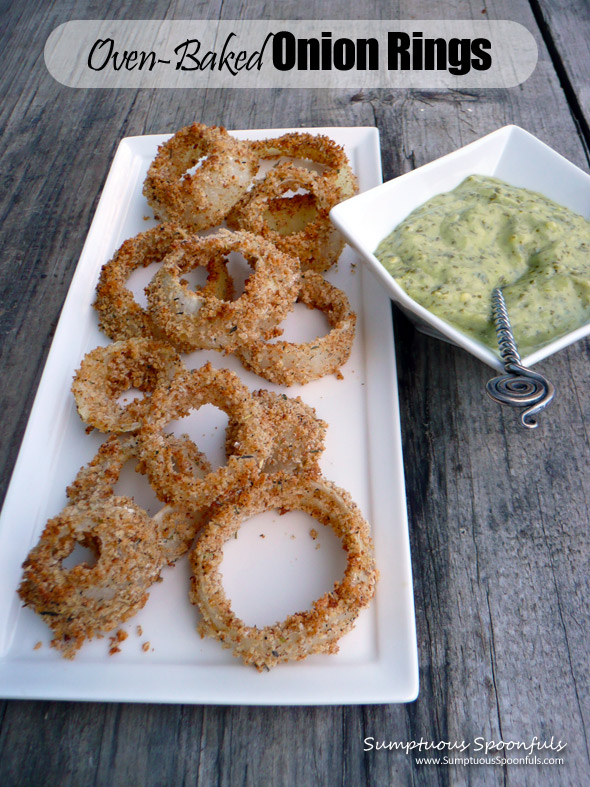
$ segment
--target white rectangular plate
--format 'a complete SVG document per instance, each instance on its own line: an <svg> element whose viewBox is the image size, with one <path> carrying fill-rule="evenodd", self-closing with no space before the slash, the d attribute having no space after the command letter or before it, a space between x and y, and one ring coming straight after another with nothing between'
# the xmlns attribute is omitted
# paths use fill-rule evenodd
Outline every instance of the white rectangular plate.
<svg viewBox="0 0 590 787"><path fill-rule="evenodd" d="M342 639L338 655L318 655L262 673L245 666L214 640L202 640L195 631L198 614L187 599L189 569L186 557L163 572L163 581L152 588L149 602L138 615L122 627L129 635L118 654L109 657L108 637L85 644L73 661L66 661L49 645L50 631L36 614L22 607L16 593L21 574L21 564L49 518L57 514L66 503L65 489L81 465L90 460L104 436L85 433L70 392L71 379L85 352L109 341L98 331L96 314L91 306L100 269L124 240L155 224L141 192L146 170L164 136L124 138L115 156L57 328L0 519L0 696L18 698L263 705L297 705L405 702L415 698L418 691L417 651L390 301L347 248L329 280L346 291L359 317L353 355L343 370L344 379L328 378L283 390L243 370L236 358L200 351L184 358L191 369L208 361L235 370L251 389L267 388L303 398L329 425L321 467L325 476L349 491L371 524L380 579L374 603L361 614L353 631ZM317 541L309 536L314 521L294 512L282 517L270 513L244 524L237 539L224 551L224 575L228 594L247 623L267 624L309 604L333 585L343 568L343 553L331 531L320 532ZM381 182L378 131L371 128L299 129L326 134L345 147L364 191ZM220 455L224 424L216 410L203 417L187 429L206 452ZM154 501L142 476L128 472L115 490L120 494L134 494L139 504L149 507ZM313 339L314 314L305 309L289 319L285 338ZM234 132L241 138L276 136L286 130ZM135 274L130 286L139 294L150 269Z"/></svg>

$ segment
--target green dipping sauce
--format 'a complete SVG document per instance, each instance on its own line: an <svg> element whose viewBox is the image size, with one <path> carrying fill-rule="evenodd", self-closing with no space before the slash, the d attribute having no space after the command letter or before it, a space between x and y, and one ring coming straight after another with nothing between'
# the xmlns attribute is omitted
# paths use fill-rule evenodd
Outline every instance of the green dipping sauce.
<svg viewBox="0 0 590 787"><path fill-rule="evenodd" d="M494 287L501 287L519 350L524 355L590 321L590 222L572 211L535 192L511 186L495 178L475 175L467 178L453 191L438 195L415 210L380 243L374 254L412 299L472 337L497 350L496 338L491 316L491 295Z"/></svg>

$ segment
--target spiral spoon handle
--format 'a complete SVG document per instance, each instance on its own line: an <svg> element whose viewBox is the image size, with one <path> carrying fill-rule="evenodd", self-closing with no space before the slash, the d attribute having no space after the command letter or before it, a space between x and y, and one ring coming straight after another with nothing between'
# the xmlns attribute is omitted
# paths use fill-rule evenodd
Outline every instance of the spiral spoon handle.
<svg viewBox="0 0 590 787"><path fill-rule="evenodd" d="M500 353L504 363L506 374L489 380L486 386L487 393L494 401L511 406L527 408L519 415L522 426L530 429L538 427L536 415L549 404L554 395L554 387L546 378L522 365L510 323L503 295L500 289L496 287L492 294L492 313L495 324Z"/></svg>

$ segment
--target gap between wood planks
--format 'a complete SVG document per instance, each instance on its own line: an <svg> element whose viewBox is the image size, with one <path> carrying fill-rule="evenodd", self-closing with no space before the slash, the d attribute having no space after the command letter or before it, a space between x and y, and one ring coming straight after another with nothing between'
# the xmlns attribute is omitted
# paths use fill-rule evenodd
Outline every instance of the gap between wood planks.
<svg viewBox="0 0 590 787"><path fill-rule="evenodd" d="M569 77L568 72L554 39L539 0L529 0L530 6L539 30L544 42L563 91L583 145L587 161L590 166L590 128L578 99L573 85Z"/></svg>

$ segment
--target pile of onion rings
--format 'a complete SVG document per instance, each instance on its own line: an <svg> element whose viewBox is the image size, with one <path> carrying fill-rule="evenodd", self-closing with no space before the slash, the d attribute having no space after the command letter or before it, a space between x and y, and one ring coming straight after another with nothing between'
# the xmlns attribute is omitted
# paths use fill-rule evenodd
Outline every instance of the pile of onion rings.
<svg viewBox="0 0 590 787"><path fill-rule="evenodd" d="M144 194L158 217L168 222L126 241L102 269L94 305L99 313L99 325L113 341L135 337L163 339L183 354L206 348L235 354L249 370L270 381L285 385L302 384L337 372L350 356L354 335L354 317L344 293L326 284L320 306L310 304L309 281L300 276L300 271L327 272L343 250L344 240L328 219L332 206L356 193L357 183L343 149L326 136L295 132L272 139L250 142L237 140L220 127L207 127L196 123L177 132L160 147L145 179ZM276 376L278 349L269 350L264 343L282 334L281 323L299 300L328 314L346 313L342 326L332 326L330 336L299 346L290 342L283 366L293 371ZM161 264L147 289L148 310L139 306L126 284L132 272L153 263ZM246 281L243 295L234 300L232 282L226 268L230 254L240 252L253 269ZM184 277L198 267L207 269L207 284L193 291ZM195 231L217 229L214 235L198 237ZM219 225L224 221L236 232L230 233ZM310 347L323 348L310 359Z"/></svg>
<svg viewBox="0 0 590 787"><path fill-rule="evenodd" d="M305 384L328 374L338 374L351 353L356 319L345 294L321 276L336 261L344 243L327 218L332 205L355 194L356 180L342 148L326 137L295 133L256 142L237 141L222 128L194 124L181 130L160 147L146 178L143 193L163 223L125 242L101 271L95 304L100 327L114 343L87 353L73 379L72 390L80 417L88 429L109 433L94 457L67 487L67 507L49 522L25 562L19 593L23 602L45 618L53 632L52 646L71 659L86 640L113 630L143 607L162 568L189 552L192 569L190 599L201 611L200 633L218 639L244 661L260 670L314 653L335 653L339 640L373 596L377 576L368 525L347 493L323 477L320 462L327 426L303 400L261 389L252 393L235 373L206 364L189 372L179 354L210 348L235 355L247 369L279 385ZM348 555L343 579L308 609L270 627L247 626L234 615L221 585L222 546L245 519L272 508L304 511L335 531ZM168 425L206 403L226 411L225 464L215 470L188 435L168 434ZM331 327L327 335L301 345L280 340L282 322L298 302L324 313ZM154 516L115 491L122 467L130 460L148 480L162 506ZM159 267L147 289L148 309L141 307L126 284L132 272L157 262ZM252 269L238 298L226 262L237 251ZM78 543L93 552L95 560L66 568L63 563ZM205 286L192 289L184 277L197 267L207 269ZM284 160L255 178L260 165L277 158ZM225 220L233 232L218 227ZM216 227L214 234L195 234Z"/></svg>

